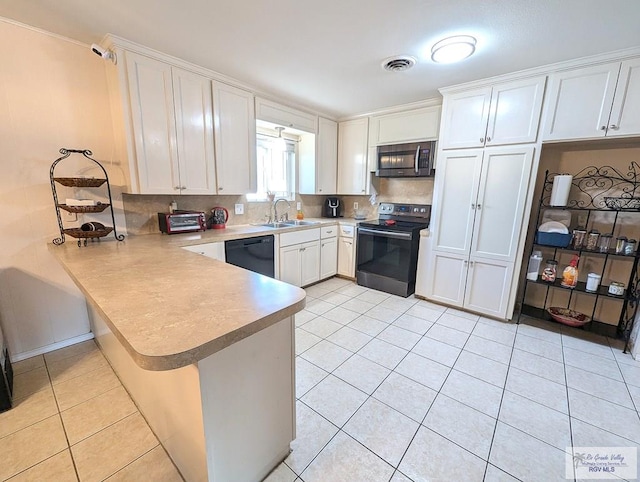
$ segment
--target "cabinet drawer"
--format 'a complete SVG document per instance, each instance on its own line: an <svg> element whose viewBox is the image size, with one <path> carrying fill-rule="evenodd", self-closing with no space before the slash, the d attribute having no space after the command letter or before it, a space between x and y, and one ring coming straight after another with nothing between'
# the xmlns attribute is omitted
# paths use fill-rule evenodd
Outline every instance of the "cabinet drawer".
<svg viewBox="0 0 640 482"><path fill-rule="evenodd" d="M320 239L320 228L311 229L291 232L289 232L280 234L280 246L282 247L309 242Z"/></svg>
<svg viewBox="0 0 640 482"><path fill-rule="evenodd" d="M333 225L331 226L321 227L321 239L336 237L338 233L338 227L337 225Z"/></svg>
<svg viewBox="0 0 640 482"><path fill-rule="evenodd" d="M355 230L355 226L345 225L340 225L339 228L339 232L341 237L345 237L352 238L354 237Z"/></svg>

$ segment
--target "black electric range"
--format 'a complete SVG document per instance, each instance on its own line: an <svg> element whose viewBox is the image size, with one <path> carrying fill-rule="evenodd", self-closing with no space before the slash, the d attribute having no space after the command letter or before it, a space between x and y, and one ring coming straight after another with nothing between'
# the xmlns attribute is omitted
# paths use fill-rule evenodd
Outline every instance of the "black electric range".
<svg viewBox="0 0 640 482"><path fill-rule="evenodd" d="M357 259L356 278L357 284L404 297L414 294L417 265L420 231L428 227L431 213L431 205L381 203L378 209L378 221L358 223Z"/></svg>

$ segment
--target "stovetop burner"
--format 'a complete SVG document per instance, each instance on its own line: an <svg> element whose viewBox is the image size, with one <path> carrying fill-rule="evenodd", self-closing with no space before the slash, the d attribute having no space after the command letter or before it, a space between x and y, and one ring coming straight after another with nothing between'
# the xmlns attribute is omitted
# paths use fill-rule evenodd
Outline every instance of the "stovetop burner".
<svg viewBox="0 0 640 482"><path fill-rule="evenodd" d="M376 221L361 223L358 226L395 231L410 232L427 228L429 225L431 210L431 205L403 204L381 203L378 208L379 219Z"/></svg>

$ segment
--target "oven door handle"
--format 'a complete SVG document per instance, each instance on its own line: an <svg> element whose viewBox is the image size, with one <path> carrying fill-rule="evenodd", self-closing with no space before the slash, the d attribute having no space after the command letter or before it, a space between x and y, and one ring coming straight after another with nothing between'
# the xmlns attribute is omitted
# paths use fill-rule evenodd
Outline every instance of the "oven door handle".
<svg viewBox="0 0 640 482"><path fill-rule="evenodd" d="M408 240L412 239L412 233L398 232L388 231L376 229L358 227L358 233L376 235L383 237L398 239L408 239Z"/></svg>
<svg viewBox="0 0 640 482"><path fill-rule="evenodd" d="M416 150L415 159L415 173L417 174L419 171L419 165L420 147L422 146L418 145Z"/></svg>

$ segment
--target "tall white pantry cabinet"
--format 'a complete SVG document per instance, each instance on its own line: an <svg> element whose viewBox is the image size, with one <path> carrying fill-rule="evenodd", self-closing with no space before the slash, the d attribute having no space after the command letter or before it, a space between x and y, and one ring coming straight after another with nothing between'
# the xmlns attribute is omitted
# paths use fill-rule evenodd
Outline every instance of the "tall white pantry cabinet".
<svg viewBox="0 0 640 482"><path fill-rule="evenodd" d="M546 77L535 77L460 92L444 93L443 110L434 192L433 211L429 235L422 243L427 249L421 251L416 294L435 301L500 318L511 319L515 297L515 275L519 271L535 179L533 175L540 153L536 141Z"/></svg>

